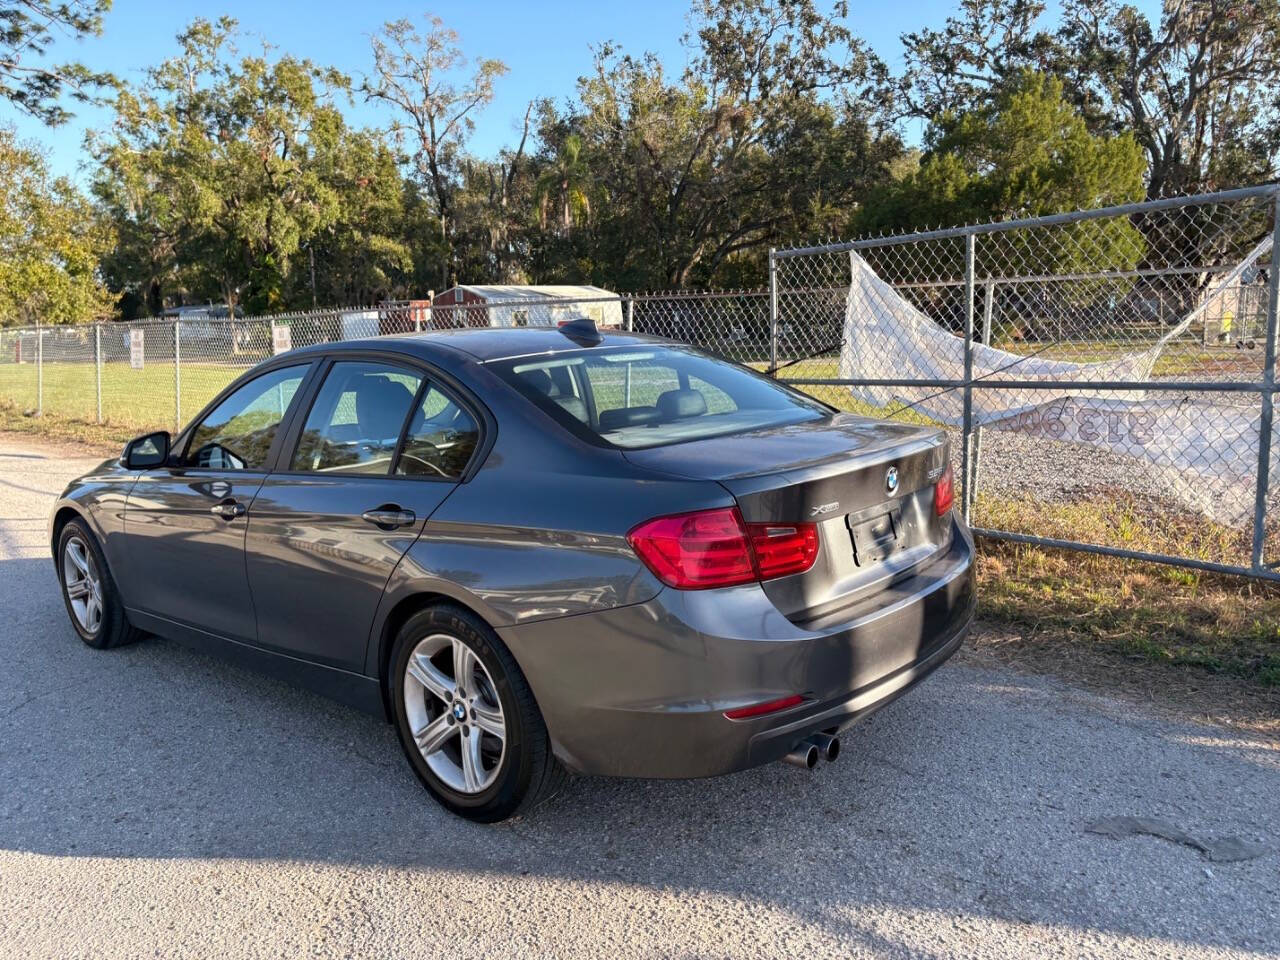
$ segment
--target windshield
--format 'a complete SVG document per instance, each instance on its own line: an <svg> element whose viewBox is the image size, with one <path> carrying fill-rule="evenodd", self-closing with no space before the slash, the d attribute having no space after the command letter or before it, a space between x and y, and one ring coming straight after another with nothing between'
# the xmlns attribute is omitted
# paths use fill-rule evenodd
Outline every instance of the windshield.
<svg viewBox="0 0 1280 960"><path fill-rule="evenodd" d="M492 363L496 373L576 434L626 449L651 447L819 419L830 413L823 405L768 378L738 366L683 347L655 346L642 348L590 349L540 358L522 358Z"/></svg>

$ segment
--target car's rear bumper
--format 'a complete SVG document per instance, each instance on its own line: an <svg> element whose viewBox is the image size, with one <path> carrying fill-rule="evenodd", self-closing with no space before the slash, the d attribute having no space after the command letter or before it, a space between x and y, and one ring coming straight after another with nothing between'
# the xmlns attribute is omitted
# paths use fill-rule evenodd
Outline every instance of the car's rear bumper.
<svg viewBox="0 0 1280 960"><path fill-rule="evenodd" d="M512 626L499 631L524 670L544 715L558 757L575 771L600 775L671 778L719 775L780 758L811 733L843 728L899 696L956 652L968 631L975 607L972 538L957 518L950 548L924 569L859 603L834 623L824 621L821 629L806 629L787 620L756 585L709 591L665 590L648 602L602 612ZM724 711L799 693L806 701L788 710L747 720L727 720Z"/></svg>

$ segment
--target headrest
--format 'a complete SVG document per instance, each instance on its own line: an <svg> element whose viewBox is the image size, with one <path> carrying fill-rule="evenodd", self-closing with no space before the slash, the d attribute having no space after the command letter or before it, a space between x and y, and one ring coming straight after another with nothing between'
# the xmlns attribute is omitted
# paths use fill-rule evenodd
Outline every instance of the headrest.
<svg viewBox="0 0 1280 960"><path fill-rule="evenodd" d="M555 391L555 386L550 373L544 368L537 368L520 373L521 378L540 394L550 397Z"/></svg>
<svg viewBox="0 0 1280 960"><path fill-rule="evenodd" d="M355 382L354 387L357 419L362 432L370 438L385 439L393 434L397 434L413 400L413 394L406 385L377 375L363 375Z"/></svg>
<svg viewBox="0 0 1280 960"><path fill-rule="evenodd" d="M572 416L584 424L588 421L588 412L585 403L579 398L575 396L559 396L553 398L554 402L566 411Z"/></svg>
<svg viewBox="0 0 1280 960"><path fill-rule="evenodd" d="M607 432L630 426L642 425L656 422L659 418L658 408L651 406L639 406L633 407L613 409L602 411L599 417L600 429Z"/></svg>
<svg viewBox="0 0 1280 960"><path fill-rule="evenodd" d="M706 401L702 393L693 389L665 391L657 398L657 409L664 420L680 419L704 415L707 411Z"/></svg>

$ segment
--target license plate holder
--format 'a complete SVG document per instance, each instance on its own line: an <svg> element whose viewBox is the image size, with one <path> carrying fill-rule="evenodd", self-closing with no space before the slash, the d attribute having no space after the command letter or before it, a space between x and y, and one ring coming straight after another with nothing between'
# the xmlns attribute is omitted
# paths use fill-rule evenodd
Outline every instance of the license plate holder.
<svg viewBox="0 0 1280 960"><path fill-rule="evenodd" d="M894 553L898 548L902 528L901 507L895 504L889 508L864 519L859 519L851 515L845 519L851 534L855 563L861 567L882 561Z"/></svg>

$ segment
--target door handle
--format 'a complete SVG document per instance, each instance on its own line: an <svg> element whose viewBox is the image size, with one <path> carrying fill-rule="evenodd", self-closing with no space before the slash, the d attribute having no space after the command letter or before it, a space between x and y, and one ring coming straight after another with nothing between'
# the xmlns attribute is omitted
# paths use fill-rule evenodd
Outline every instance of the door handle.
<svg viewBox="0 0 1280 960"><path fill-rule="evenodd" d="M210 509L211 513L228 520L244 515L247 510L245 505L232 499L228 499L214 505Z"/></svg>
<svg viewBox="0 0 1280 960"><path fill-rule="evenodd" d="M375 509L369 510L362 513L362 519L381 528L390 529L411 525L416 522L416 516L413 510L406 510L390 506L386 506Z"/></svg>

